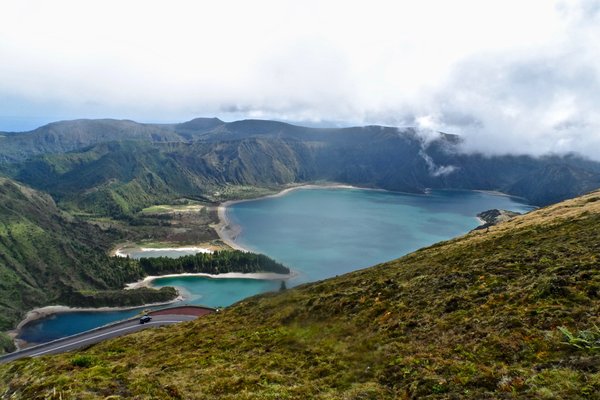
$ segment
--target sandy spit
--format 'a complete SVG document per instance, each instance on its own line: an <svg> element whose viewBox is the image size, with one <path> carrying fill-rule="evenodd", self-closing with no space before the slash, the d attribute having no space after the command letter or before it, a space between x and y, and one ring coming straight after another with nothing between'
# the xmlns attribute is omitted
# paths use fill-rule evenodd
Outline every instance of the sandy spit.
<svg viewBox="0 0 600 400"><path fill-rule="evenodd" d="M296 276L293 272L290 274L264 273L245 273L231 272L229 273L216 274L198 273L191 273L171 274L156 276L147 276L139 281L127 284L125 289L129 290L144 287L152 287L152 281L160 278L183 277L190 277L194 276L203 277L207 277L217 279L233 279L237 278L250 279L275 280L286 280Z"/></svg>
<svg viewBox="0 0 600 400"><path fill-rule="evenodd" d="M210 249L202 247L191 246L187 247L170 247L158 248L136 247L121 247L113 251L112 255L120 257L127 257L128 255L127 250L132 251L156 252L159 251L194 251L197 253L212 253L214 252Z"/></svg>

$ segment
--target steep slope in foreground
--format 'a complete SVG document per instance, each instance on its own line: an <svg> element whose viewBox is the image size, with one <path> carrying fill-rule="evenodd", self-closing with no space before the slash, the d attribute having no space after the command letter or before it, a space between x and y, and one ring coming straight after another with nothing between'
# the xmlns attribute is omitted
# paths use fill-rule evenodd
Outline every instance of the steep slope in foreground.
<svg viewBox="0 0 600 400"><path fill-rule="evenodd" d="M600 191L573 200L539 210L497 226L430 247L385 264L277 294L257 296L218 313L184 325L140 333L97 345L81 353L21 361L0 367L0 393L7 398L95 398L276 399L485 398L600 398L600 358L597 333L585 332L600 324ZM562 343L569 339L557 328L563 326L583 338L570 340L579 347Z"/></svg>

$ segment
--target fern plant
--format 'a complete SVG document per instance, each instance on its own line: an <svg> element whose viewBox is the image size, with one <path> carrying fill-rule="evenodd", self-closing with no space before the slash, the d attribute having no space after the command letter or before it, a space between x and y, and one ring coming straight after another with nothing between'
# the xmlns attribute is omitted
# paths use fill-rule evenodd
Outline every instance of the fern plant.
<svg viewBox="0 0 600 400"><path fill-rule="evenodd" d="M592 352L600 351L600 328L594 324L593 329L587 330L583 330L576 333L571 333L565 326L558 327L558 330L562 333L565 340L561 343L563 343L581 350Z"/></svg>

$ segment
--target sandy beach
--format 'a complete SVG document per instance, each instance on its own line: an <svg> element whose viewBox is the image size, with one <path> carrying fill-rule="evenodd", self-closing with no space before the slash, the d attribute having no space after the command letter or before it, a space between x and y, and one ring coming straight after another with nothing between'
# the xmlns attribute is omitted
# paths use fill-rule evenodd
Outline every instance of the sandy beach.
<svg viewBox="0 0 600 400"><path fill-rule="evenodd" d="M196 273L191 273L171 274L156 276L147 276L139 281L127 284L125 289L129 290L144 287L152 287L152 281L159 278L186 277L191 277L195 276L200 277L206 277L216 279L233 279L237 278L248 279L277 280L286 280L296 276L293 272L289 274L265 273L245 273L231 272L229 273L218 274Z"/></svg>
<svg viewBox="0 0 600 400"><path fill-rule="evenodd" d="M213 253L213 250L203 247L189 246L187 247L167 247L159 248L137 247L120 247L113 251L112 254L113 256L124 257L130 256L128 252L137 251L148 252L171 251L177 251L188 252L193 251L197 253Z"/></svg>

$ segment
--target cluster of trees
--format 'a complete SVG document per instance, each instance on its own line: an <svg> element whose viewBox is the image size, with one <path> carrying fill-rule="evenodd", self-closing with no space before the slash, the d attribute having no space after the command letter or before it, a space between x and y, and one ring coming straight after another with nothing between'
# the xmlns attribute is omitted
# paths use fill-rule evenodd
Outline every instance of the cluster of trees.
<svg viewBox="0 0 600 400"><path fill-rule="evenodd" d="M177 292L175 288L169 287L164 287L158 290L151 288L140 288L132 290L117 290L81 291L68 287L62 292L58 300L60 303L82 307L105 307L128 306L138 306L146 304L167 302L177 298Z"/></svg>
<svg viewBox="0 0 600 400"><path fill-rule="evenodd" d="M161 275L173 273L200 273L217 274L231 272L249 273L258 272L270 272L284 274L289 274L289 268L264 255L235 250L231 251L218 251L211 254L203 253L175 258L162 257L150 258L143 258L139 260L140 266L144 272L150 275Z"/></svg>

